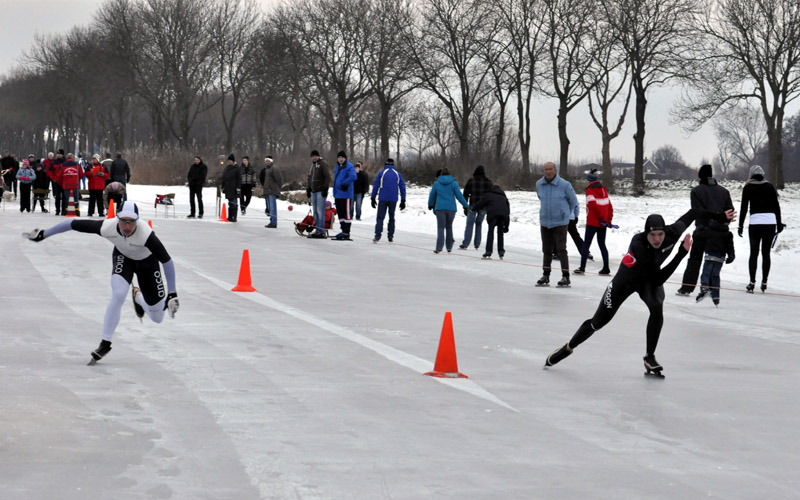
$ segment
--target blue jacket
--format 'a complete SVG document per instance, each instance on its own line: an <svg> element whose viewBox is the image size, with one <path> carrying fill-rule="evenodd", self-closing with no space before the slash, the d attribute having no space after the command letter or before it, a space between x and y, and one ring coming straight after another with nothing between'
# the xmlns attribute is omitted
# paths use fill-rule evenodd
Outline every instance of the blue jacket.
<svg viewBox="0 0 800 500"><path fill-rule="evenodd" d="M334 198L347 199L354 199L354 191L353 184L357 177L357 174L353 165L349 160L346 160L343 166L341 166L337 163L334 171L333 190L333 194Z"/></svg>
<svg viewBox="0 0 800 500"><path fill-rule="evenodd" d="M540 224L542 227L549 228L568 225L573 213L578 209L578 201L575 193L570 183L562 179L560 176L556 175L552 182L547 182L543 176L537 183L537 195L540 201Z"/></svg>
<svg viewBox="0 0 800 500"><path fill-rule="evenodd" d="M467 208L468 204L461 191L455 178L450 175L440 175L434 184L430 193L428 201L428 206L434 206L434 211L440 210L456 212L457 208L455 201L456 197L463 207Z"/></svg>
<svg viewBox="0 0 800 500"><path fill-rule="evenodd" d="M371 198L375 199L377 195L378 201L393 202L398 201L398 193L399 191L401 201L406 199L406 188L404 180L401 174L395 169L395 165L391 164L386 164L381 172L376 176L373 186Z"/></svg>

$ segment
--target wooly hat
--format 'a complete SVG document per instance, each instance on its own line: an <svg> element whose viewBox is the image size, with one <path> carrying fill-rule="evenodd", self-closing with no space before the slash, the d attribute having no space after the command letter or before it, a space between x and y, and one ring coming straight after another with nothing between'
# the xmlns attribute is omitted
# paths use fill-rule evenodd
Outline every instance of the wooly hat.
<svg viewBox="0 0 800 500"><path fill-rule="evenodd" d="M698 172L698 176L700 179L704 179L709 178L713 176L712 167L712 166L708 164L703 164Z"/></svg>
<svg viewBox="0 0 800 500"><path fill-rule="evenodd" d="M235 157L233 153L230 153L227 159L229 161L234 161L235 163Z"/></svg>
<svg viewBox="0 0 800 500"><path fill-rule="evenodd" d="M650 214L646 220L645 225L645 233L649 233L653 231L663 231L665 228L665 224L664 220L662 216L658 214Z"/></svg>
<svg viewBox="0 0 800 500"><path fill-rule="evenodd" d="M485 176L485 171L484 166L480 165L478 165L475 169L473 173L473 176Z"/></svg>
<svg viewBox="0 0 800 500"><path fill-rule="evenodd" d="M268 156L265 157L265 161L271 163L273 162L273 157L268 155Z"/></svg>
<svg viewBox="0 0 800 500"><path fill-rule="evenodd" d="M318 150L312 150L310 155L311 157L316 156L320 156Z"/></svg>
<svg viewBox="0 0 800 500"><path fill-rule="evenodd" d="M765 173L763 169L760 165L752 165L749 172L751 178L752 178L757 175L761 175L762 177L766 174Z"/></svg>
<svg viewBox="0 0 800 500"><path fill-rule="evenodd" d="M347 159L347 156L345 152L344 151L340 151L337 153L337 157L341 157Z"/></svg>
<svg viewBox="0 0 800 500"><path fill-rule="evenodd" d="M586 173L586 177L587 181L592 182L599 180L599 176L601 173L596 169L592 169L587 172Z"/></svg>
<svg viewBox="0 0 800 500"><path fill-rule="evenodd" d="M394 159L392 158L388 158L385 163L385 164L390 165L394 165Z"/></svg>
<svg viewBox="0 0 800 500"><path fill-rule="evenodd" d="M139 219L139 213L137 205L131 201L125 201L122 205L121 209L117 213L117 219L126 218L137 220Z"/></svg>

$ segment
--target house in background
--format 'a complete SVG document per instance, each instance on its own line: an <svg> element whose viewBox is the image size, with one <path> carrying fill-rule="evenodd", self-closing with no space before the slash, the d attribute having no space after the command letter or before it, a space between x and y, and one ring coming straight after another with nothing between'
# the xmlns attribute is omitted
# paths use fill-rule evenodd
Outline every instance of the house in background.
<svg viewBox="0 0 800 500"><path fill-rule="evenodd" d="M613 178L626 178L633 179L634 173L634 163L612 163L611 168ZM666 178L665 172L649 159L645 157L643 168L643 173L644 179L653 179ZM582 174L588 170L595 169L602 171L602 166L596 163L590 163L580 167L580 173Z"/></svg>

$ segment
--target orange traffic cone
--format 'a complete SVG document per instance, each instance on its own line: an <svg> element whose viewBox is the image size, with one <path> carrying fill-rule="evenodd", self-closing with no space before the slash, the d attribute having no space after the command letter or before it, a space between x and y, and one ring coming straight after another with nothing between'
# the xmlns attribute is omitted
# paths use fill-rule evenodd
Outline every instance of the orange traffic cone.
<svg viewBox="0 0 800 500"><path fill-rule="evenodd" d="M446 312L436 359L433 371L425 373L425 375L443 378L469 378L458 371L451 312Z"/></svg>
<svg viewBox="0 0 800 500"><path fill-rule="evenodd" d="M151 229L153 228L152 221L150 220L148 220L148 224Z"/></svg>
<svg viewBox="0 0 800 500"><path fill-rule="evenodd" d="M253 292L257 291L251 284L251 279L249 255L249 250L245 249L243 253L239 276L237 285L231 291L246 292Z"/></svg>
<svg viewBox="0 0 800 500"><path fill-rule="evenodd" d="M223 202L221 209L221 215L219 221L222 222L229 222L227 218L227 215L226 206Z"/></svg>
<svg viewBox="0 0 800 500"><path fill-rule="evenodd" d="M70 197L68 204L67 210L66 217L77 217L75 206L73 199Z"/></svg>
<svg viewBox="0 0 800 500"><path fill-rule="evenodd" d="M114 201L113 199L109 199L108 209L107 214L107 219L110 219L115 218L115 206Z"/></svg>

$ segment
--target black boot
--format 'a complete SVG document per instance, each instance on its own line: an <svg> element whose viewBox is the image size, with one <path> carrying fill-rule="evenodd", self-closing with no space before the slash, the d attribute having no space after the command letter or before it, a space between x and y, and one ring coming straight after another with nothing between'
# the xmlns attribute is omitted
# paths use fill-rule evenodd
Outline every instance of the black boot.
<svg viewBox="0 0 800 500"><path fill-rule="evenodd" d="M91 354L93 359L97 361L103 358L111 349L111 342L106 340L101 340L101 342L98 347L98 348L94 350Z"/></svg>
<svg viewBox="0 0 800 500"><path fill-rule="evenodd" d="M754 282L750 282L746 287L746 292L749 293L754 293L755 284Z"/></svg>
<svg viewBox="0 0 800 500"><path fill-rule="evenodd" d="M545 363L546 367L552 366L556 364L565 358L572 354L573 350L567 343L549 355Z"/></svg>

